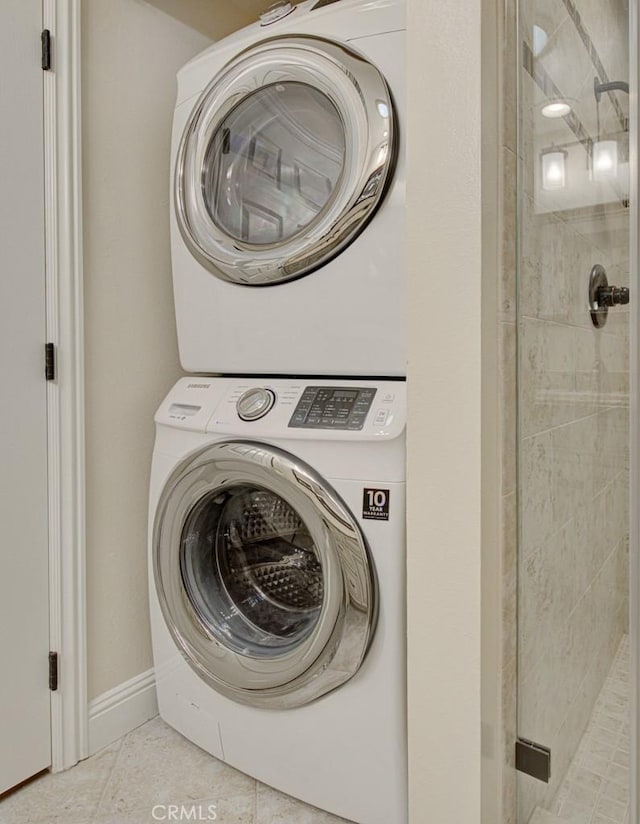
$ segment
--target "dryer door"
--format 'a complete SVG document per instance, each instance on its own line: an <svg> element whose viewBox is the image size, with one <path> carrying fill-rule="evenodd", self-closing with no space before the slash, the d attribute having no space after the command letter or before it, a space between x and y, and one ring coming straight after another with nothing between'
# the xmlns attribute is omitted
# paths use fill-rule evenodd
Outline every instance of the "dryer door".
<svg viewBox="0 0 640 824"><path fill-rule="evenodd" d="M375 578L367 547L358 525L334 491L310 467L279 449L251 442L223 442L211 446L180 465L169 480L160 499L154 526L154 575L159 602L170 633L195 672L218 691L238 701L255 706L284 708L303 705L347 681L360 667L373 634L375 619Z"/></svg>
<svg viewBox="0 0 640 824"><path fill-rule="evenodd" d="M392 101L384 78L375 67L351 50L331 42L309 37L271 39L241 54L219 74L201 96L187 124L178 151L175 178L175 208L182 237L193 255L215 275L230 281L250 285L269 285L305 275L330 260L355 238L371 218L390 179L395 153L395 134Z"/></svg>

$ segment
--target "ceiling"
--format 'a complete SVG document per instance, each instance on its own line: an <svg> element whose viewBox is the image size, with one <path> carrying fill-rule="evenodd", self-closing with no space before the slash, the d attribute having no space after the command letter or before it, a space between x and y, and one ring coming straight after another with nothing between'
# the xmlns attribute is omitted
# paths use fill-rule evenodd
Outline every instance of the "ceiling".
<svg viewBox="0 0 640 824"><path fill-rule="evenodd" d="M229 3L239 8L255 17L268 6L271 4L270 0L264 1L266 0L228 0Z"/></svg>
<svg viewBox="0 0 640 824"><path fill-rule="evenodd" d="M261 12L273 2L273 0L145 0L150 4L184 23L194 29L201 32L212 40L218 40L230 33L256 20Z"/></svg>

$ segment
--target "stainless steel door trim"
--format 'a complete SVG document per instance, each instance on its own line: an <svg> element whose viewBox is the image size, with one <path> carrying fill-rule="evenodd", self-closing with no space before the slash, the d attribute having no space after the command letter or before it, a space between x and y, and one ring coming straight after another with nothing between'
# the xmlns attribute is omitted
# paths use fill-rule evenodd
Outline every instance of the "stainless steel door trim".
<svg viewBox="0 0 640 824"><path fill-rule="evenodd" d="M383 198L392 174L397 151L397 138L393 102L385 80L377 68L348 47L315 37L285 37L266 40L240 54L216 76L200 97L184 131L177 153L174 205L178 224L183 240L196 259L214 275L233 283L262 286L284 282L312 272L335 256L363 230ZM339 112L345 131L346 153L343 173L331 198L313 222L283 243L252 245L229 236L214 223L205 204L202 189L202 171L207 149L222 122L237 105L254 92L270 84L296 82L306 84L325 94Z"/></svg>
<svg viewBox="0 0 640 824"><path fill-rule="evenodd" d="M263 444L246 441L225 441L210 446L187 458L177 466L165 486L156 513L153 534L153 571L158 599L168 629L187 662L202 679L219 692L241 703L266 708L286 708L304 705L344 683L356 673L365 656L374 633L377 607L375 575L365 540L356 522L336 493L313 469L286 452ZM297 511L314 539L324 576L324 598L317 623L309 637L293 650L269 659L250 657L225 648L222 639L214 635L196 613L185 591L179 567L179 557L183 527L190 512L199 500L215 491L243 484L255 484L280 496Z"/></svg>

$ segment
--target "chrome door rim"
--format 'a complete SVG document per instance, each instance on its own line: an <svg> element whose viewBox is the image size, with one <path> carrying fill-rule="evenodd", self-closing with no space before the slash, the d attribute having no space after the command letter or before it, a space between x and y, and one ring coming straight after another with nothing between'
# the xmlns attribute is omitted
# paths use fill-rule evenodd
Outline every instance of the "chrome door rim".
<svg viewBox="0 0 640 824"><path fill-rule="evenodd" d="M156 511L153 534L153 566L157 596L168 630L191 668L207 683L219 692L241 703L262 707L285 708L303 705L336 688L353 676L364 659L374 631L376 614L376 590L374 570L364 538L355 520L333 489L310 467L284 451L264 444L245 441L225 441L210 446L185 459L175 469L165 486ZM288 502L301 516L314 538L323 570L325 589L322 607L317 623L309 637L294 650L270 659L257 659L228 650L208 631L187 597L179 570L179 558L182 530L188 514L202 497L234 485L252 483L270 490Z"/></svg>
<svg viewBox="0 0 640 824"><path fill-rule="evenodd" d="M386 81L376 67L352 50L340 44L314 37L283 37L264 41L240 54L219 73L201 95L185 128L178 148L174 186L174 203L178 225L183 239L193 256L210 272L224 280L243 285L264 286L285 282L310 273L340 253L364 228L379 206L391 179L397 152L394 107ZM314 220L300 232L282 243L257 246L229 237L212 220L204 203L200 186L204 153L221 123L237 105L258 89L278 82L303 82L324 93L335 106L343 120L347 153L342 177L329 201Z"/></svg>

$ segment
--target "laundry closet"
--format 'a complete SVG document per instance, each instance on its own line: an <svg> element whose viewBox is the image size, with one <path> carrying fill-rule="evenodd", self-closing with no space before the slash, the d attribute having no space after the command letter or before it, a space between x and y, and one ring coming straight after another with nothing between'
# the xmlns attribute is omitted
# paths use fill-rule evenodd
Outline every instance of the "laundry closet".
<svg viewBox="0 0 640 824"><path fill-rule="evenodd" d="M336 614L344 612L354 632L340 648L340 668L319 656L312 661L322 679L307 686L303 663L295 675L312 698L346 689L377 666L376 707L358 716L353 742L371 719L371 750L392 737L395 750L383 753L378 783L386 799L373 814L389 818L383 803L406 806L406 740L396 733L405 721L405 683L381 676L403 668L405 635L409 640L409 776L417 788L412 807L423 810L423 781L411 773L412 763L432 774L441 759L475 775L479 772L479 748L461 755L446 730L479 735L479 693L480 274L478 157L468 151L468 135L480 133L479 110L470 105L452 110L439 95L427 107L424 81L468 95L468 77L459 78L436 48L428 55L414 44L407 78L412 107L406 105L400 38L405 24L372 25L360 40L346 25L341 48L324 44L309 58L299 41L291 63L302 63L339 89L329 105L319 94L301 95L302 76L267 84L276 106L290 94L294 110L309 114L301 143L315 132L326 151L326 174L313 176L302 162L296 171L297 201L305 213L288 227L276 218L269 228L269 202L241 204L246 220L233 211L215 215L210 202L193 205L193 190L174 191L176 158L183 160L187 184L190 160L207 151L195 139L211 125L196 65L182 74L183 103L202 101L199 121L187 105L177 133L172 134L178 70L215 42L259 19L264 0L150 0L81 0L82 202L85 468L88 755L157 713L147 574L161 582L166 571L147 562L149 478L154 442L154 421L183 435L171 472L185 469L191 448L204 447L203 432L249 439L260 431L275 451L230 456L242 466L278 462L283 475L308 488L299 503L314 524L309 496L332 517L334 532L304 571L311 579L327 568ZM479 9L432 9L429 25L409 0L413 37L449 27L454 10L461 39L479 70ZM413 433L409 467L409 620L405 627L404 565L385 552L403 542L405 459L394 451L407 420L405 380L409 347L409 431ZM251 242L255 227L265 246L290 239L286 254L265 255L258 266L229 265L225 253ZM224 146L225 129L243 125L244 111L230 106L219 138L220 159L209 181L212 190L235 171ZM301 465L318 462L315 475L282 458L287 444L268 429L273 421L301 441ZM311 621L317 602L299 608L290 638L313 651ZM452 778L429 789L435 816L458 804ZM208 217L228 232L216 251L203 245L197 231ZM325 207L331 214L310 248L299 244L299 235ZM408 244L405 211L406 143L414 132L413 151L422 155L408 184ZM224 526L251 491L244 481L216 516ZM272 174L274 157L267 142L253 146L258 177ZM171 237L175 255L197 262L172 289ZM233 304L238 323L220 306L243 290L249 295L246 317L240 302ZM262 643L253 638L259 651L261 688L273 677ZM370 655L379 627L379 639L393 638L390 657ZM230 359L217 361L224 326L234 341ZM243 322L255 337L256 369L243 367L241 360L251 354ZM463 271L470 277L451 305L446 289ZM338 2L302 3L328 20ZM209 421L193 439L187 425L208 410ZM268 343L278 337L284 367L274 367ZM195 674L202 651L195 642L184 668ZM392 19L396 1L366 3ZM171 603L154 605L161 621L171 615ZM332 295L320 283L322 266L330 272ZM289 295L278 307L270 296L280 287ZM336 719L317 717L306 730L332 724ZM286 44L276 43L278 61L290 60ZM477 805L475 783L462 821ZM331 451L313 439L319 431L332 441ZM324 40L328 32L309 26L305 34ZM365 706L355 698L345 724ZM282 21L284 34L298 35L291 19ZM220 371L230 376L224 386L208 375ZM333 553L344 561L338 573L327 558ZM165 478L151 493L163 503ZM384 452L381 473L370 445ZM215 467L227 467L228 456L215 454ZM218 675L211 671L200 681L209 688ZM458 691L455 707L447 700L453 683ZM214 360L201 359L203 346L212 348ZM441 755L436 757L429 742L435 733ZM456 662L452 662L448 645L458 643ZM291 512L278 509L283 522L291 523ZM365 750L344 752L345 763ZM182 553L183 581L190 560ZM443 128L431 129L435 111ZM402 528L392 522L402 512Z"/></svg>

